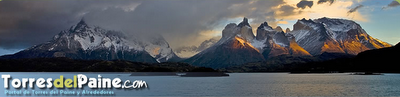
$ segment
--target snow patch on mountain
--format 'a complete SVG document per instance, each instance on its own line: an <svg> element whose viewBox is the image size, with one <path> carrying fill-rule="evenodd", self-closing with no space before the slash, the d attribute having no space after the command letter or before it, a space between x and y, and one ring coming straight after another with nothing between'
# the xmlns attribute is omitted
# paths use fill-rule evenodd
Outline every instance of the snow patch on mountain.
<svg viewBox="0 0 400 97"><path fill-rule="evenodd" d="M350 20L340 19L332 19L324 17L325 18L321 18L313 20L307 20L303 19L298 21L294 26L294 30L289 33L294 35L298 44L312 54L316 55L320 54L324 52L335 52L351 54L357 54L360 52L371 49L375 49L385 47L390 47L391 45L371 37L362 29L360 25L355 22Z"/></svg>
<svg viewBox="0 0 400 97"><path fill-rule="evenodd" d="M73 26L67 31L62 31L59 35L54 36L53 41L61 41L67 45L68 49L81 49L84 51L88 52L99 49L104 49L111 50L115 52L122 51L145 51L149 54L159 62L164 62L176 56L172 50L162 36L158 35L154 35L150 37L142 38L144 37L134 37L137 35L133 35L128 38L125 34L121 32L108 30L95 26L90 26L85 23L82 19L78 24ZM49 51L57 50L55 49L60 45L54 44L49 49ZM78 47L75 43L79 43Z"/></svg>
<svg viewBox="0 0 400 97"><path fill-rule="evenodd" d="M307 37L305 36L309 36L310 35L310 31L306 30L298 30L294 31L291 31L291 34L295 36L297 38L294 40L298 41L303 39Z"/></svg>
<svg viewBox="0 0 400 97"><path fill-rule="evenodd" d="M258 40L254 39L251 43L251 45L254 45L252 46L258 49L258 50L262 50L263 47L265 47L265 43L267 40L268 39Z"/></svg>
<svg viewBox="0 0 400 97"><path fill-rule="evenodd" d="M273 38L274 43L277 44L282 47L287 47L289 45L283 42L277 41L277 39Z"/></svg>

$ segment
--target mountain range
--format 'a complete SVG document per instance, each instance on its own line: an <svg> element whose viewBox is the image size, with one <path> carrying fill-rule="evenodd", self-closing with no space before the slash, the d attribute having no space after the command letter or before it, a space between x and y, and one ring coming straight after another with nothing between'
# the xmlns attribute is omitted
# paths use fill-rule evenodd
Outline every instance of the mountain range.
<svg viewBox="0 0 400 97"><path fill-rule="evenodd" d="M324 17L319 19L312 20L308 20L304 19L298 21L294 24L292 32L289 33L293 34L296 38L296 42L311 54L314 55L318 55L324 52L344 53L349 54L355 55L363 51L373 49L377 49L387 47L391 47L391 45L387 43L374 38L367 34L363 28L358 24L353 21L349 20L339 19L332 19Z"/></svg>
<svg viewBox="0 0 400 97"><path fill-rule="evenodd" d="M369 36L361 26L353 21L342 19L333 19L324 17L319 19L311 20L302 19L297 21L293 28L293 32L286 28L286 32L282 32L282 28L278 27L274 29L265 22L260 25L257 29L256 37L252 32L252 28L249 24L247 18L244 18L242 22L237 25L234 23L228 24L222 32L222 37L219 41L209 48L184 61L197 66L203 66L215 68L221 68L240 65L245 63L265 61L272 57L283 56L317 56L326 53L340 53L344 54L355 55L363 51L388 47L392 45Z"/></svg>
<svg viewBox="0 0 400 97"><path fill-rule="evenodd" d="M36 45L11 55L0 56L0 59L35 58L67 57L73 59L96 60L126 60L130 61L154 63L172 61L179 61L188 63L196 66L200 66L216 68L222 68L234 66L252 62L260 62L268 60L275 57L283 56L304 57L319 56L324 53L335 53L355 55L363 51L374 49L378 49L393 46L389 44L381 41L368 35L362 27L354 21L342 19L323 18L311 20L302 19L297 21L293 26L293 31L287 28L284 32L281 27L272 28L266 21L257 27L255 36L247 18L238 24L232 23L226 25L222 32L222 37L204 41L200 46L196 46L179 48L173 51L166 40L160 35L154 35L144 38L139 35L127 35L122 32L104 29L100 27L88 25L83 19L77 24L66 30L62 31L51 40L42 44ZM183 60L178 56L186 53L195 54L195 55Z"/></svg>
<svg viewBox="0 0 400 97"><path fill-rule="evenodd" d="M8 59L19 58L41 58L62 57L66 57L74 59L99 60L125 60L139 62L145 62L152 63L163 62L171 60L179 60L179 59L172 50L162 36L158 35L152 36L149 40L144 40L135 36L128 36L121 32L103 29L104 28L89 25L82 19L79 23L73 26L68 30L61 31L59 34L54 36L52 40L29 48L11 55L7 55L0 57Z"/></svg>

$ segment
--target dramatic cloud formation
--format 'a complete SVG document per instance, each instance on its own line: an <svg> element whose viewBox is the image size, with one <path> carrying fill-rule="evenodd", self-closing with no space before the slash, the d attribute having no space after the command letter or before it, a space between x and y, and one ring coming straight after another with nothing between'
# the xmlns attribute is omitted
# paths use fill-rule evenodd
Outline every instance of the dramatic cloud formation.
<svg viewBox="0 0 400 97"><path fill-rule="evenodd" d="M333 0L319 0L318 3L319 4L326 3L327 1L330 5L331 4L335 1Z"/></svg>
<svg viewBox="0 0 400 97"><path fill-rule="evenodd" d="M63 30L67 29L71 26L77 23L84 15L89 13L93 11L100 11L109 8L116 8L120 9L127 10L128 7L120 6L121 5L129 5L137 2L132 1L120 1L108 2L104 0L93 2L86 0L60 0L44 1L12 0L4 0L0 2L0 48L9 49L19 49L29 47L35 44L41 43L49 40L56 34ZM130 11L133 8L129 8Z"/></svg>
<svg viewBox="0 0 400 97"><path fill-rule="evenodd" d="M349 10L348 13L352 13L356 11L360 8L364 6L363 5L359 5Z"/></svg>
<svg viewBox="0 0 400 97"><path fill-rule="evenodd" d="M313 1L300 1L296 6L299 8L305 9L307 6L310 8L313 6Z"/></svg>
<svg viewBox="0 0 400 97"><path fill-rule="evenodd" d="M326 3L318 4L313 5L312 8L306 8L304 9L300 8L294 9L291 15L284 16L280 16L279 19L294 20L296 20L300 18L311 18L313 19L323 17L342 18L355 20L358 21L368 21L367 17L363 15L357 11L353 12L350 16L348 13L350 7L354 6L355 2L359 2L358 1L338 0L331 4ZM296 7L296 6L299 2L299 0L283 0L287 3L284 5L281 6L289 6ZM313 0L313 2L318 2L318 0Z"/></svg>
<svg viewBox="0 0 400 97"><path fill-rule="evenodd" d="M170 44L172 48L177 48L183 46L187 46L198 45L205 40L221 35L221 32L224 26L229 23L237 23L241 21L243 17L249 18L250 23L253 28L258 27L262 22L266 21L275 28L279 24L288 24L288 20L295 20L303 18L318 18L323 17L346 18L361 21L366 21L366 18L356 11L352 12L352 16L348 16L348 8L354 4L353 1L314 0L310 1L290 0L119 0L115 1L107 0L54 0L44 1L22 0L2 0L0 4L0 49L23 49L50 40L53 36L77 23L83 17L88 24L100 26L109 29L122 31L130 35L159 34L163 35Z"/></svg>
<svg viewBox="0 0 400 97"><path fill-rule="evenodd" d="M218 25L222 22L224 27L227 23L223 22L231 19L247 17L252 19L253 22L259 24L264 21L275 22L274 13L270 8L283 4L283 1L275 0L271 1L263 0L200 0L159 0L127 1L91 0L74 0L70 1L58 0L50 1L6 1L0 2L1 15L6 14L6 16L2 16L2 20L9 20L7 21L1 21L1 24L7 24L6 28L0 32L0 48L24 48L50 40L52 36L68 28L76 23L83 17L90 24L107 28L105 29L121 30L129 34L134 32L137 35L152 33L160 34L165 37L172 47L177 47L189 44L199 44L204 40L214 37L214 35L209 35L199 34L205 31L215 30L214 26Z"/></svg>
<svg viewBox="0 0 400 97"><path fill-rule="evenodd" d="M400 0L397 0L393 1L389 4L388 3L387 7L396 7L400 5Z"/></svg>

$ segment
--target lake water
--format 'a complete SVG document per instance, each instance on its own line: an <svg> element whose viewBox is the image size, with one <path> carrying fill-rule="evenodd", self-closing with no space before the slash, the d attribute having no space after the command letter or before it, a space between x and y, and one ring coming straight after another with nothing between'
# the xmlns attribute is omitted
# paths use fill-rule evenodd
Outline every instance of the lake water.
<svg viewBox="0 0 400 97"><path fill-rule="evenodd" d="M112 91L116 94L110 96L400 96L400 74L368 75L350 75L346 73L328 74L298 74L276 73L230 73L230 77L189 77L167 76L129 76L129 73L36 73L3 73L2 74L10 74L14 78L53 78L53 81L61 75L64 75L65 78L73 78L73 75L84 74L89 77L97 78L97 75L99 74L105 78L110 78L112 79L118 77L124 81L127 80L141 80L146 81L149 87L142 89L104 89L102 90ZM10 84L9 89L5 89L3 83L3 79L0 80L0 96L2 97L6 96L3 91L10 90L33 90L29 88L25 89L14 89ZM80 91L84 89L44 89L34 88L34 90L40 90L44 91L59 90ZM48 95L36 95L33 94L29 95L21 95L24 96L50 96ZM75 96L73 95L52 95L55 96ZM87 87L87 84L84 90L94 90Z"/></svg>

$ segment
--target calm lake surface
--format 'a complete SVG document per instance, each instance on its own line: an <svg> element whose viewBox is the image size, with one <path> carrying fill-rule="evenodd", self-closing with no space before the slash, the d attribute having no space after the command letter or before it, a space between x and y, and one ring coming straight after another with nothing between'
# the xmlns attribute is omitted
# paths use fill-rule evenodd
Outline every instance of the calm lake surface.
<svg viewBox="0 0 400 97"><path fill-rule="evenodd" d="M145 80L149 87L142 89L104 89L102 90L114 91L115 95L111 96L400 96L400 74L368 75L349 75L348 73L326 74L298 74L276 73L229 73L230 77L189 77L167 76L129 76L130 73L36 73L6 73L2 72L1 74L10 74L14 78L22 79L23 78L53 78L53 81L62 75L66 78L73 78L73 75L84 74L89 77L97 78L97 75L100 74L104 78L108 78L112 79L118 77L123 81L128 80L132 81L137 80ZM3 91L10 90L33 90L28 87L27 89L14 89L10 84L9 89L5 89L3 79L0 80L0 96L2 97L6 96ZM34 90L50 91L53 90L61 90L80 91L84 89L40 89L36 87ZM35 95L21 95L24 96L47 96L45 95ZM85 85L84 90L92 90ZM54 95L57 96L74 96L72 95Z"/></svg>

